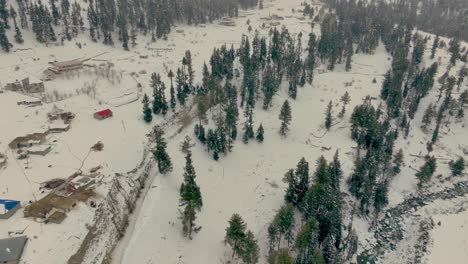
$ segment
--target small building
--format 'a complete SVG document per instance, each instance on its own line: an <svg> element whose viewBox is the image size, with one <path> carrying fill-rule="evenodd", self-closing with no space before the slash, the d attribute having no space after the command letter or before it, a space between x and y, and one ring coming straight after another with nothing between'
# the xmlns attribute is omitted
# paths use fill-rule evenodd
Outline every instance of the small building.
<svg viewBox="0 0 468 264"><path fill-rule="evenodd" d="M83 68L83 62L79 60L71 60L69 61L57 62L53 62L51 63L53 67L49 68L49 70L57 74L68 71L79 69Z"/></svg>
<svg viewBox="0 0 468 264"><path fill-rule="evenodd" d="M0 219L7 219L11 217L17 210L21 208L21 206L20 201L12 200L8 200L0 199Z"/></svg>
<svg viewBox="0 0 468 264"><path fill-rule="evenodd" d="M32 77L26 77L20 81L17 79L6 84L4 88L6 90L18 92L31 93L40 93L45 91L44 83L40 80L36 78Z"/></svg>
<svg viewBox="0 0 468 264"><path fill-rule="evenodd" d="M101 120L109 118L113 116L113 112L109 109L104 109L106 110L99 111L95 113L94 114L94 118L99 119L97 120Z"/></svg>
<svg viewBox="0 0 468 264"><path fill-rule="evenodd" d="M69 130L71 126L70 124L54 124L48 127L50 128L48 129L49 133L60 133L65 132Z"/></svg>
<svg viewBox="0 0 468 264"><path fill-rule="evenodd" d="M66 217L66 213L62 211L58 210L53 210L53 214L52 212L47 218L47 222L58 224L62 223L63 221Z"/></svg>
<svg viewBox="0 0 468 264"><path fill-rule="evenodd" d="M19 264L26 243L28 239L26 236L20 236L16 237L8 238L4 239L0 239L0 263L13 264Z"/></svg>
<svg viewBox="0 0 468 264"><path fill-rule="evenodd" d="M16 80L16 81L8 83L5 85L4 90L13 91L18 91L22 90L23 86L22 88L22 83L20 81Z"/></svg>
<svg viewBox="0 0 468 264"><path fill-rule="evenodd" d="M27 77L21 81L23 85L23 88L24 92L29 93L40 93L45 91L44 83L41 80L33 78Z"/></svg>
<svg viewBox="0 0 468 264"><path fill-rule="evenodd" d="M40 155L44 156L48 154L51 150L53 148L49 145L36 145L38 146L33 146L27 149L27 154L32 155Z"/></svg>

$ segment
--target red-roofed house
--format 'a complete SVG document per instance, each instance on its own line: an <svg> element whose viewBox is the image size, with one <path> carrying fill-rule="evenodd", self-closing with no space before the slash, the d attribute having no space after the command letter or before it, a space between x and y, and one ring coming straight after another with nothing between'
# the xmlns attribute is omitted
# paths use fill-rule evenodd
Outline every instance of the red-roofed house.
<svg viewBox="0 0 468 264"><path fill-rule="evenodd" d="M104 109L106 110L99 111L95 113L94 112L94 117L99 120L107 119L108 118L113 116L113 112L109 109Z"/></svg>

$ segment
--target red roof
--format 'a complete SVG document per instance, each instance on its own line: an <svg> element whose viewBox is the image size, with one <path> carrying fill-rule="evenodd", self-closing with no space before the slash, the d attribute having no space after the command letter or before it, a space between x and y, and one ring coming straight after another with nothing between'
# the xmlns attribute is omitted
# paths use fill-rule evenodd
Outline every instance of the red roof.
<svg viewBox="0 0 468 264"><path fill-rule="evenodd" d="M100 116L107 116L112 115L112 111L109 109L104 109L106 110L99 111L94 114L96 114Z"/></svg>

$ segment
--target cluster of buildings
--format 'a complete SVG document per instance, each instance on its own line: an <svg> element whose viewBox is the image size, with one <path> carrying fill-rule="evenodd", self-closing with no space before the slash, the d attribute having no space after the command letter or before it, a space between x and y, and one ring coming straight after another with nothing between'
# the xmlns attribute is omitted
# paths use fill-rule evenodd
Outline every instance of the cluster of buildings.
<svg viewBox="0 0 468 264"><path fill-rule="evenodd" d="M7 82L5 86L4 85L4 90L17 92L30 93L40 93L45 91L44 83L40 80L32 77L27 77L19 81L18 79L17 79L13 81Z"/></svg>
<svg viewBox="0 0 468 264"><path fill-rule="evenodd" d="M41 93L45 91L44 81L31 76L28 77L20 78L8 81L7 79L6 83L3 88L4 90L9 91L19 92L29 94L37 93ZM83 62L80 60L68 60L70 61L55 62L49 63L52 65L45 72L45 80L51 79L53 75L58 74L69 71L83 68Z"/></svg>

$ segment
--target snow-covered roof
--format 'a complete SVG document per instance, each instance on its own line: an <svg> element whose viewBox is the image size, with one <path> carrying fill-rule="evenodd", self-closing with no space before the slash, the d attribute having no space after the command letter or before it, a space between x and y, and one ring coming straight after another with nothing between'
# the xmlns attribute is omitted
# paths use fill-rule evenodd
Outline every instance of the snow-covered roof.
<svg viewBox="0 0 468 264"><path fill-rule="evenodd" d="M0 239L0 263L4 263L12 261L16 261L20 260L25 245L27 240L27 236L18 236L20 237L16 237L4 239Z"/></svg>
<svg viewBox="0 0 468 264"><path fill-rule="evenodd" d="M52 147L49 145L36 145L34 146L33 146L29 148L28 149L29 152L39 152L46 151Z"/></svg>
<svg viewBox="0 0 468 264"><path fill-rule="evenodd" d="M53 62L52 65L56 67L66 67L82 65L82 61L78 60L75 59L75 60L64 61L60 62Z"/></svg>

